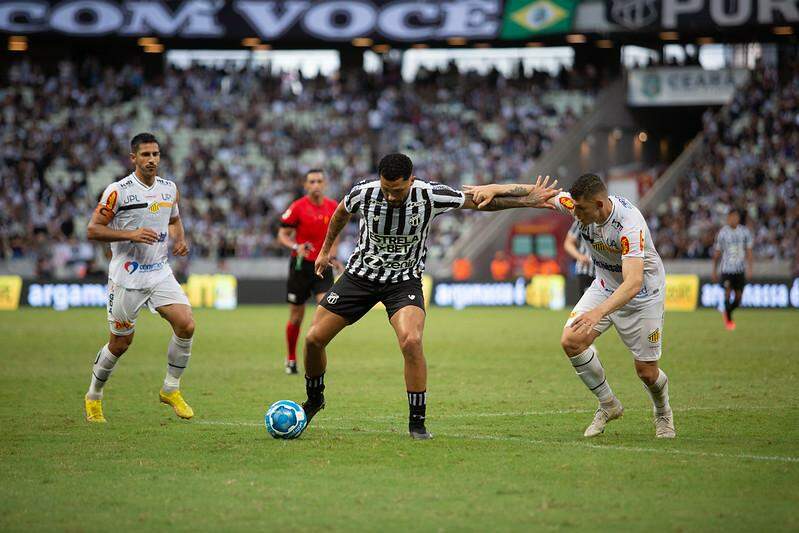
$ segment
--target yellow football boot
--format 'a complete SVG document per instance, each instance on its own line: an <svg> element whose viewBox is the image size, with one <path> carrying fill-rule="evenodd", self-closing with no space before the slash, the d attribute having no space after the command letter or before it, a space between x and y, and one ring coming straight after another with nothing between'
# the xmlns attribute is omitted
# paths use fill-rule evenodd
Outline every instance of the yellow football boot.
<svg viewBox="0 0 799 533"><path fill-rule="evenodd" d="M86 419L88 422L99 423L106 423L106 420L103 414L102 405L102 400L94 400L86 396L85 399L85 407Z"/></svg>
<svg viewBox="0 0 799 533"><path fill-rule="evenodd" d="M194 415L193 409L186 403L181 394L180 390L176 390L170 393L166 393L162 389L159 393L159 397L161 402L172 406L177 416L186 419L191 419Z"/></svg>

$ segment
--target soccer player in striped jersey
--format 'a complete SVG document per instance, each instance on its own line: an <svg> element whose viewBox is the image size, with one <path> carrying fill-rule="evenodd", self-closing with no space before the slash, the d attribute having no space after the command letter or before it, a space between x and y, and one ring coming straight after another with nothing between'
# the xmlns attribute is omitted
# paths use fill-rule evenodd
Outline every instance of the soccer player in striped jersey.
<svg viewBox="0 0 799 533"><path fill-rule="evenodd" d="M731 332L736 326L732 316L734 310L740 305L746 280L751 278L753 259L753 238L748 228L740 224L740 214L735 210L731 210L727 216L727 225L721 228L716 237L714 248L712 277L714 282L718 282L718 271L721 270L721 279L724 289L724 308L723 317L726 329ZM733 300L729 301L732 292Z"/></svg>
<svg viewBox="0 0 799 533"><path fill-rule="evenodd" d="M426 241L433 218L456 209L478 209L470 195L442 184L415 179L411 160L405 155L396 153L385 156L379 163L378 178L364 180L356 184L338 205L329 226L325 241L315 262L316 274L322 276L331 263L331 249L339 234L354 214L360 215L358 244L348 261L343 274L323 299L305 339L304 357L307 399L303 404L309 421L325 406L324 379L327 363L326 346L343 328L356 322L379 301L385 305L389 321L395 331L404 360L404 372L409 409L409 433L413 439L428 439L433 436L426 429L427 370L422 343L425 313L421 281L427 250ZM484 211L523 207L550 207L547 201L559 192L540 179L524 197L498 198L482 207Z"/></svg>
<svg viewBox="0 0 799 533"><path fill-rule="evenodd" d="M193 417L193 411L183 398L180 389L180 379L189 361L195 325L189 301L173 274L168 261L168 245L171 240L173 255L186 256L189 250L178 208L179 195L175 183L157 176L161 148L156 137L148 133L141 133L132 138L130 159L135 168L128 176L109 185L105 190L88 226L87 235L90 240L110 243L112 254L109 271L107 318L110 330L109 341L99 351L93 365L90 385L85 398L86 419L91 422L106 422L102 408L103 390L119 360L133 341L136 319L141 309L146 306L169 322L173 331L167 350L167 370L159 395L160 401L171 406L179 417L189 419Z"/></svg>
<svg viewBox="0 0 799 533"><path fill-rule="evenodd" d="M591 248L587 241L581 235L579 222L575 220L567 233L564 242L564 249L575 261L575 272L578 278L578 285L580 297L584 294L592 284L595 277L595 268L591 254Z"/></svg>

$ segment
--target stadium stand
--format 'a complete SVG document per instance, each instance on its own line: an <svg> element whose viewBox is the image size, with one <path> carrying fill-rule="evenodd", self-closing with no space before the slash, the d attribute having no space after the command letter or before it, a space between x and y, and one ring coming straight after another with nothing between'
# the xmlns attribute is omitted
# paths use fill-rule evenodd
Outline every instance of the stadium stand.
<svg viewBox="0 0 799 533"><path fill-rule="evenodd" d="M719 110L709 110L703 115L704 142L696 158L668 201L659 205L648 218L659 252L665 258L707 258L711 256L714 238L729 208L735 208L744 212L746 221L755 239L754 255L759 259L787 259L796 265L799 242L799 217L797 153L799 144L799 65L795 64L781 72L760 66L753 71L749 83L738 92L730 104Z"/></svg>
<svg viewBox="0 0 799 533"><path fill-rule="evenodd" d="M290 73L272 74L268 68L242 70L194 66L185 70L170 68L156 80L146 80L141 68L129 66L115 70L90 59L79 63L61 61L56 72L44 72L41 67L22 60L8 70L8 82L0 92L3 114L0 132L3 165L0 169L0 258L35 257L38 275L81 276L98 270L100 252L83 239L84 227L105 184L128 173L129 139L138 131L155 131L164 145L161 175L177 180L182 196L181 207L195 258L259 257L282 254L274 239L278 215L301 192L299 179L309 167L324 166L331 178L329 196L340 197L359 177L371 175L379 155L399 149L410 154L417 164L417 176L459 186L463 183L525 180L534 161L589 108L600 80L594 70L562 71L556 75L537 72L508 79L495 70L487 74L459 73L454 65L440 71L421 70L413 83L397 83L398 76L362 73L306 78ZM442 219L431 242L430 254L435 257L456 240L465 223L461 216ZM340 256L351 250L354 231L346 233Z"/></svg>

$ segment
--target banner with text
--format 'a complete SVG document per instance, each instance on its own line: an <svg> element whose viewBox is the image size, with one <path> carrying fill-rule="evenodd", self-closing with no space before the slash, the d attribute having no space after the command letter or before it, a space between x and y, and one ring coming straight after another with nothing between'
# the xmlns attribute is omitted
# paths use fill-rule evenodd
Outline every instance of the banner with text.
<svg viewBox="0 0 799 533"><path fill-rule="evenodd" d="M746 69L732 69L706 70L700 67L664 67L632 70L628 74L628 103L632 106L682 106L705 105L723 105L730 101L737 88L748 80L750 72Z"/></svg>

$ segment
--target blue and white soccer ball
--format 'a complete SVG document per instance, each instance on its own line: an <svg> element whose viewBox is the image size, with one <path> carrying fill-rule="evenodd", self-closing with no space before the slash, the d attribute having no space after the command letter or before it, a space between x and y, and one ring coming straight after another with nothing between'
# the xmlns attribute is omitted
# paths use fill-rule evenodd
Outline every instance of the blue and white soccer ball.
<svg viewBox="0 0 799 533"><path fill-rule="evenodd" d="M267 411L265 415L265 424L268 431L273 438L280 439L293 439L299 437L304 430L307 424L307 417L302 407L295 402L288 400L281 400L272 404Z"/></svg>

